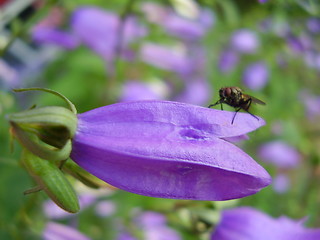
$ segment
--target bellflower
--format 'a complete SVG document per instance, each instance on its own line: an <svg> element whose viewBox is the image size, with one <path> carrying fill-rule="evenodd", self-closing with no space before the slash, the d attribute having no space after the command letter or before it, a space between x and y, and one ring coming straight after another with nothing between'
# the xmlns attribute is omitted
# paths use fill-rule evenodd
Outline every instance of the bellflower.
<svg viewBox="0 0 320 240"><path fill-rule="evenodd" d="M260 147L258 151L258 155L262 160L266 162L274 165L282 169L287 169L294 168L298 166L301 160L301 156L299 152L293 147L283 141L277 140L278 141L273 141L265 144Z"/></svg>
<svg viewBox="0 0 320 240"><path fill-rule="evenodd" d="M79 39L75 36L70 33L64 32L60 30L52 28L47 28L41 27L33 30L32 37L35 42L41 44L52 44L67 49L73 49L77 47L80 43Z"/></svg>
<svg viewBox="0 0 320 240"><path fill-rule="evenodd" d="M267 84L269 76L269 72L267 67L265 63L261 62L257 62L257 63L250 64L245 70L243 74L242 80L245 86L253 90L260 90Z"/></svg>
<svg viewBox="0 0 320 240"><path fill-rule="evenodd" d="M279 174L273 178L273 182L272 184L273 188L277 193L282 194L286 192L289 188L291 183L289 178L287 174Z"/></svg>
<svg viewBox="0 0 320 240"><path fill-rule="evenodd" d="M307 25L308 30L312 33L316 34L320 32L320 18L309 18L307 21L306 25Z"/></svg>
<svg viewBox="0 0 320 240"><path fill-rule="evenodd" d="M145 212L139 215L136 220L136 225L137 223L138 227L142 229L144 237L144 239L149 240L181 240L181 238L177 232L173 229L168 226L167 225L166 217L160 213L154 212L148 211L150 212Z"/></svg>
<svg viewBox="0 0 320 240"><path fill-rule="evenodd" d="M63 24L64 20L64 16L65 14L62 8L55 7L50 10L48 15L34 26L31 33L33 41L40 44L51 44L67 49L72 49L77 47L80 43L79 39L71 33L63 31L58 28Z"/></svg>
<svg viewBox="0 0 320 240"><path fill-rule="evenodd" d="M319 115L320 115L320 111L319 107L320 101L320 96L314 94L306 90L302 90L299 95L300 99L301 99L303 104L304 104L306 114L309 119L312 119Z"/></svg>
<svg viewBox="0 0 320 240"><path fill-rule="evenodd" d="M184 89L175 99L176 101L188 103L198 105L205 105L210 100L212 92L210 88L209 84L206 79L198 78L190 79L190 81L187 81L184 87Z"/></svg>
<svg viewBox="0 0 320 240"><path fill-rule="evenodd" d="M29 173L37 182L40 186L35 190L43 189L54 202L67 211L74 212L79 210L78 200L72 187L64 175L65 171L89 186L101 186L101 180L126 191L147 196L165 198L200 200L226 200L244 197L255 193L270 184L271 179L268 173L249 156L240 149L224 139L246 134L264 125L264 120L258 117L253 120L249 114L239 113L236 121L231 123L235 113L211 109L183 103L155 100L119 103L95 109L78 115L75 106L64 96L53 90L41 88L28 88L26 89L16 89L17 92L30 91L44 91L59 97L67 104L68 108L53 106L34 108L8 115L12 133L24 148L22 159ZM73 161L64 162L63 169L59 168L62 162L70 157ZM61 184L55 184L58 178ZM36 191L32 188L29 192Z"/></svg>
<svg viewBox="0 0 320 240"><path fill-rule="evenodd" d="M224 50L220 55L218 63L218 67L221 72L226 73L230 72L231 71L235 68L239 61L239 54L232 50Z"/></svg>
<svg viewBox="0 0 320 240"><path fill-rule="evenodd" d="M303 226L303 221L296 221L286 217L287 216L282 216L276 219L269 216L253 208L247 207L241 207L239 208L231 209L223 211L221 221L211 236L211 240L277 240L315 240L320 239L320 229L308 229Z"/></svg>
<svg viewBox="0 0 320 240"><path fill-rule="evenodd" d="M162 26L167 33L185 40L195 40L199 39L204 36L207 31L214 23L215 17L212 11L208 9L200 9L199 13L193 18L189 18L182 16L178 14L170 8L164 7L158 4L152 3L144 3L142 9L145 14L148 21Z"/></svg>
<svg viewBox="0 0 320 240"><path fill-rule="evenodd" d="M165 98L166 86L162 84L162 85L157 84L157 82L146 83L141 81L129 80L124 83L122 87L122 92L120 97L120 101L123 102L133 101L144 100L158 100L163 99Z"/></svg>
<svg viewBox="0 0 320 240"><path fill-rule="evenodd" d="M260 43L257 35L255 32L248 29L241 29L234 32L230 40L230 47L234 50L240 53L247 53L252 54L250 53L255 53L259 47Z"/></svg>
<svg viewBox="0 0 320 240"><path fill-rule="evenodd" d="M293 34L289 34L286 38L287 42L288 45L291 50L296 53L301 54L309 50L313 51L312 50L314 45L311 38L308 35L302 34L298 36L294 36Z"/></svg>
<svg viewBox="0 0 320 240"><path fill-rule="evenodd" d="M88 172L118 188L131 192L152 197L203 200L224 200L243 197L253 194L270 183L270 175L249 156L240 149L221 138L243 135L265 124L262 118L258 120L247 114L239 113L235 122L231 124L234 113L206 108L177 102L159 101L140 101L114 104L89 111L78 115L78 126L73 141L71 159Z"/></svg>
<svg viewBox="0 0 320 240"><path fill-rule="evenodd" d="M112 215L116 212L116 204L114 202L107 200L103 200L105 201L101 201L96 204L95 209L96 215L100 216L101 217L108 217Z"/></svg>
<svg viewBox="0 0 320 240"><path fill-rule="evenodd" d="M121 26L120 17L114 13L110 12L94 7L80 7L73 13L71 21L71 25L74 32L82 41L86 45L106 60L111 60L114 56L116 54L117 44L119 44L119 27ZM146 30L143 26L138 23L134 17L127 17L125 22L123 24L123 35L121 41L124 46L129 43L138 38L142 37L146 34Z"/></svg>
<svg viewBox="0 0 320 240"><path fill-rule="evenodd" d="M195 40L199 39L205 35L207 31L212 25L214 21L214 17L212 12L207 9L202 9L197 19L189 19L185 17L180 16L172 12L165 21L163 21L159 24L163 24L166 31L170 34L178 37L182 39L191 40Z"/></svg>
<svg viewBox="0 0 320 240"><path fill-rule="evenodd" d="M43 239L46 240L56 240L60 239L67 240L75 240L73 239L82 240L90 240L90 238L86 236L77 230L73 228L62 224L52 222L48 222L46 226L43 233Z"/></svg>
<svg viewBox="0 0 320 240"><path fill-rule="evenodd" d="M141 48L141 59L145 62L152 65L165 70L175 72L181 74L190 74L193 70L193 66L192 62L185 52L178 50L168 46L159 45L151 43L144 43Z"/></svg>
<svg viewBox="0 0 320 240"><path fill-rule="evenodd" d="M304 54L304 61L308 67L313 68L319 71L320 69L320 53L316 51L306 51Z"/></svg>

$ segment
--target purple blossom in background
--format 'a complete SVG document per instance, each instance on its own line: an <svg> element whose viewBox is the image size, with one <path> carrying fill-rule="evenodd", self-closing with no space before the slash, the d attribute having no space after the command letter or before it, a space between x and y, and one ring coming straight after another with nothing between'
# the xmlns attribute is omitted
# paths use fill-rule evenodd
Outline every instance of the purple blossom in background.
<svg viewBox="0 0 320 240"><path fill-rule="evenodd" d="M259 62L248 65L244 71L242 78L243 84L249 89L257 91L262 89L267 83L269 79L269 72L267 67L265 63L263 62Z"/></svg>
<svg viewBox="0 0 320 240"><path fill-rule="evenodd" d="M308 19L306 24L308 29L310 32L315 34L320 32L320 18L313 18L315 17L311 18Z"/></svg>
<svg viewBox="0 0 320 240"><path fill-rule="evenodd" d="M232 50L225 50L220 54L218 62L218 67L221 72L226 73L227 73L233 70L237 65L239 61L239 54Z"/></svg>
<svg viewBox="0 0 320 240"><path fill-rule="evenodd" d="M301 160L301 156L299 152L293 147L289 145L286 142L279 140L270 142L264 144L259 148L258 153L259 158L261 158L264 162L272 164L278 167L278 168L285 169L295 168L299 165Z"/></svg>
<svg viewBox="0 0 320 240"><path fill-rule="evenodd" d="M57 7L53 7L50 11L48 15L33 27L31 33L33 41L39 44L50 44L58 46L67 49L72 49L77 47L80 43L78 38L72 34L65 31L59 30L59 27L63 24L64 18L64 13L63 9Z"/></svg>
<svg viewBox="0 0 320 240"><path fill-rule="evenodd" d="M138 240L138 239L134 237L130 234L126 232L122 232L120 233L119 233L116 239L119 240Z"/></svg>
<svg viewBox="0 0 320 240"><path fill-rule="evenodd" d="M198 16L194 19L188 18L180 15L175 12L170 8L166 7L153 3L145 3L142 8L145 14L147 19L151 22L159 25L163 27L168 34L178 37L185 40L197 40L201 38L205 35L209 28L213 26L215 19L213 12L209 9L201 9Z"/></svg>
<svg viewBox="0 0 320 240"><path fill-rule="evenodd" d="M287 174L279 174L273 178L272 186L275 191L276 192L280 194L286 193L290 186L290 180Z"/></svg>
<svg viewBox="0 0 320 240"><path fill-rule="evenodd" d="M235 112L215 110L177 102L159 101L142 101L115 104L103 107L78 115L78 128L73 141L73 146L71 157L77 164L92 174L114 186L133 193L154 197L184 199L207 200L224 200L243 197L253 194L269 184L271 180L269 174L249 156L240 149L221 138L243 135L260 127L266 123L260 117L258 121L248 114L238 113L236 121L230 124Z"/></svg>
<svg viewBox="0 0 320 240"><path fill-rule="evenodd" d="M320 53L316 51L308 51L304 52L304 60L307 66L311 68L317 69L319 72L320 68Z"/></svg>
<svg viewBox="0 0 320 240"><path fill-rule="evenodd" d="M289 34L290 35L286 37L287 43L289 47L292 51L296 53L301 54L313 48L313 44L312 40L309 36L305 35L293 36L295 35Z"/></svg>
<svg viewBox="0 0 320 240"><path fill-rule="evenodd" d="M284 123L280 120L278 120L274 121L271 125L271 130L272 134L280 136L278 135L281 135L283 132L283 127Z"/></svg>
<svg viewBox="0 0 320 240"><path fill-rule="evenodd" d="M120 101L123 102L133 101L148 100L158 100L165 99L165 92L163 92L163 86L161 86L157 87L155 82L148 84L144 82L132 80L129 80L124 83L122 87L122 92L120 97ZM153 86L151 85L154 84Z"/></svg>
<svg viewBox="0 0 320 240"><path fill-rule="evenodd" d="M141 57L142 61L157 67L165 70L174 72L185 75L190 74L193 70L193 66L192 62L185 52L179 51L171 47L150 43L144 43L141 48Z"/></svg>
<svg viewBox="0 0 320 240"><path fill-rule="evenodd" d="M249 54L254 53L258 50L260 43L257 35L254 31L247 29L242 29L235 31L231 37L230 42L230 46L233 50L238 52L241 53L247 53Z"/></svg>
<svg viewBox="0 0 320 240"><path fill-rule="evenodd" d="M136 221L137 225L141 228L144 234L144 239L147 240L180 240L181 238L177 232L173 229L167 226L166 220L165 216L159 213L148 211L150 212L145 212L141 214L137 217Z"/></svg>
<svg viewBox="0 0 320 240"><path fill-rule="evenodd" d="M265 3L269 0L258 0L260 4L261 3Z"/></svg>
<svg viewBox="0 0 320 240"><path fill-rule="evenodd" d="M48 222L43 232L43 240L89 240L91 239L80 232L76 229L73 228L66 225L61 224L52 222Z"/></svg>
<svg viewBox="0 0 320 240"><path fill-rule="evenodd" d="M316 95L313 94L306 90L302 90L299 95L301 100L304 105L306 114L309 119L313 119L315 117L320 115L320 107L319 109L320 103L320 96Z"/></svg>
<svg viewBox="0 0 320 240"><path fill-rule="evenodd" d="M71 21L71 27L76 36L80 38L82 42L98 54L102 56L106 61L112 60L116 53L119 42L119 26L123 27L123 32L121 42L125 48L127 44L141 37L145 36L146 30L143 26L138 23L134 17L127 17L125 21L121 26L120 17L114 13L110 12L94 7L80 7L74 11Z"/></svg>
<svg viewBox="0 0 320 240"><path fill-rule="evenodd" d="M96 214L101 217L108 217L114 214L116 210L116 206L114 202L105 200L106 201L101 201L96 204L95 209Z"/></svg>
<svg viewBox="0 0 320 240"><path fill-rule="evenodd" d="M207 32L209 28L213 26L214 20L214 16L212 12L208 9L203 9L199 14L198 19L189 19L185 17L180 16L173 12L163 21L158 24L162 24L167 32L172 35L178 37L182 39L191 40L196 40L202 38Z"/></svg>
<svg viewBox="0 0 320 240"><path fill-rule="evenodd" d="M144 2L141 7L141 9L145 15L146 19L150 22L156 24L160 24L167 18L170 13L171 15L171 11L170 9L159 4L157 4L153 2Z"/></svg>
<svg viewBox="0 0 320 240"><path fill-rule="evenodd" d="M126 18L125 22L121 22L120 17L114 13L92 6L78 7L73 13L70 22L72 31L70 33L65 31L59 30L58 26L54 26L46 24L40 24L33 29L32 36L35 41L39 43L45 43L54 44L69 49L75 48L81 43L82 43L91 49L108 62L112 61L118 50L119 44L121 44L121 56L129 60L132 59L133 52L129 50L128 45L129 44L137 39L146 36L147 29L137 22L136 18L130 16ZM121 39L119 39L120 27L122 28L122 32Z"/></svg>
<svg viewBox="0 0 320 240"><path fill-rule="evenodd" d="M181 238L177 231L171 228L167 224L166 216L156 212L148 211L146 212L141 212L138 216L134 218L132 224L136 230L141 230L141 237L138 239L149 240L181 240ZM117 240L138 240L134 237L128 231L124 230L120 230L120 232L118 235Z"/></svg>
<svg viewBox="0 0 320 240"><path fill-rule="evenodd" d="M212 93L211 86L210 88L209 84L206 79L198 78L196 79L192 79L192 81L188 81L186 82L184 90L177 96L176 96L174 100L176 101L193 104L196 105L203 105L207 104L211 97Z"/></svg>
<svg viewBox="0 0 320 240"><path fill-rule="evenodd" d="M80 44L80 40L75 36L70 33L64 32L60 30L52 28L44 28L40 27L42 28L35 28L33 31L32 35L33 41L34 41L39 44L52 44L67 49L72 49L76 48Z"/></svg>
<svg viewBox="0 0 320 240"><path fill-rule="evenodd" d="M215 230L211 236L211 240L315 240L320 239L320 229L309 229L304 227L302 222L293 220L284 216L282 216L276 219L269 216L253 208L247 207L242 207L223 211L221 221L217 226Z"/></svg>

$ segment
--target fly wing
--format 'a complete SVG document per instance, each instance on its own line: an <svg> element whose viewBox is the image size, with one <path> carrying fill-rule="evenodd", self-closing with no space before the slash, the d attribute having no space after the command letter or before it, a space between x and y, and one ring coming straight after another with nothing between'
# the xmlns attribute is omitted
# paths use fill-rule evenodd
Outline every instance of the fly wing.
<svg viewBox="0 0 320 240"><path fill-rule="evenodd" d="M255 104L266 105L266 103L261 100L258 99L254 97L250 96L252 100L252 102L257 103Z"/></svg>

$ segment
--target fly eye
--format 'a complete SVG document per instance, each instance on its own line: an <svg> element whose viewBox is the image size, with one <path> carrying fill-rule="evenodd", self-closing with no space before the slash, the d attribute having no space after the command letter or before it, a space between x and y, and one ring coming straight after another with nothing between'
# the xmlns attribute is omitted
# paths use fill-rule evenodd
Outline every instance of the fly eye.
<svg viewBox="0 0 320 240"><path fill-rule="evenodd" d="M234 91L230 88L226 88L225 90L225 94L226 96L230 96L233 92Z"/></svg>

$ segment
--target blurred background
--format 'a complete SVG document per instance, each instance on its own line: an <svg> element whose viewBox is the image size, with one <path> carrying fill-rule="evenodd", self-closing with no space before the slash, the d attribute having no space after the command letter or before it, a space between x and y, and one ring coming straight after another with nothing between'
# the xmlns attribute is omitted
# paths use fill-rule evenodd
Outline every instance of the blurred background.
<svg viewBox="0 0 320 240"><path fill-rule="evenodd" d="M241 206L251 206L273 217L284 215L295 220L306 217L306 226L320 229L320 193L319 189L320 171L320 17L320 2L313 0L260 1L256 0L166 0L162 1L126 0L84 0L70 1L0 0L0 198L0 239L55 239L55 231L70 232L78 239L208 239L223 209ZM268 170L274 182L257 194L241 199L222 202L197 202L160 199L141 196L114 189L91 190L74 181L82 205L80 213L71 215L60 210L42 193L24 196L23 192L35 185L19 163L20 146L15 143L13 153L10 142L9 125L5 118L6 114L23 110L32 106L63 105L62 101L48 94L40 93L13 93L11 89L36 86L50 88L63 94L73 102L80 113L95 108L117 102L148 99L180 101L206 107L219 99L218 91L221 87L238 86L247 93L266 102L266 106L252 105L251 112L266 119L267 125L249 135L250 139L235 143ZM166 233L167 238L160 238L159 233ZM225 110L234 110L225 106Z"/></svg>

